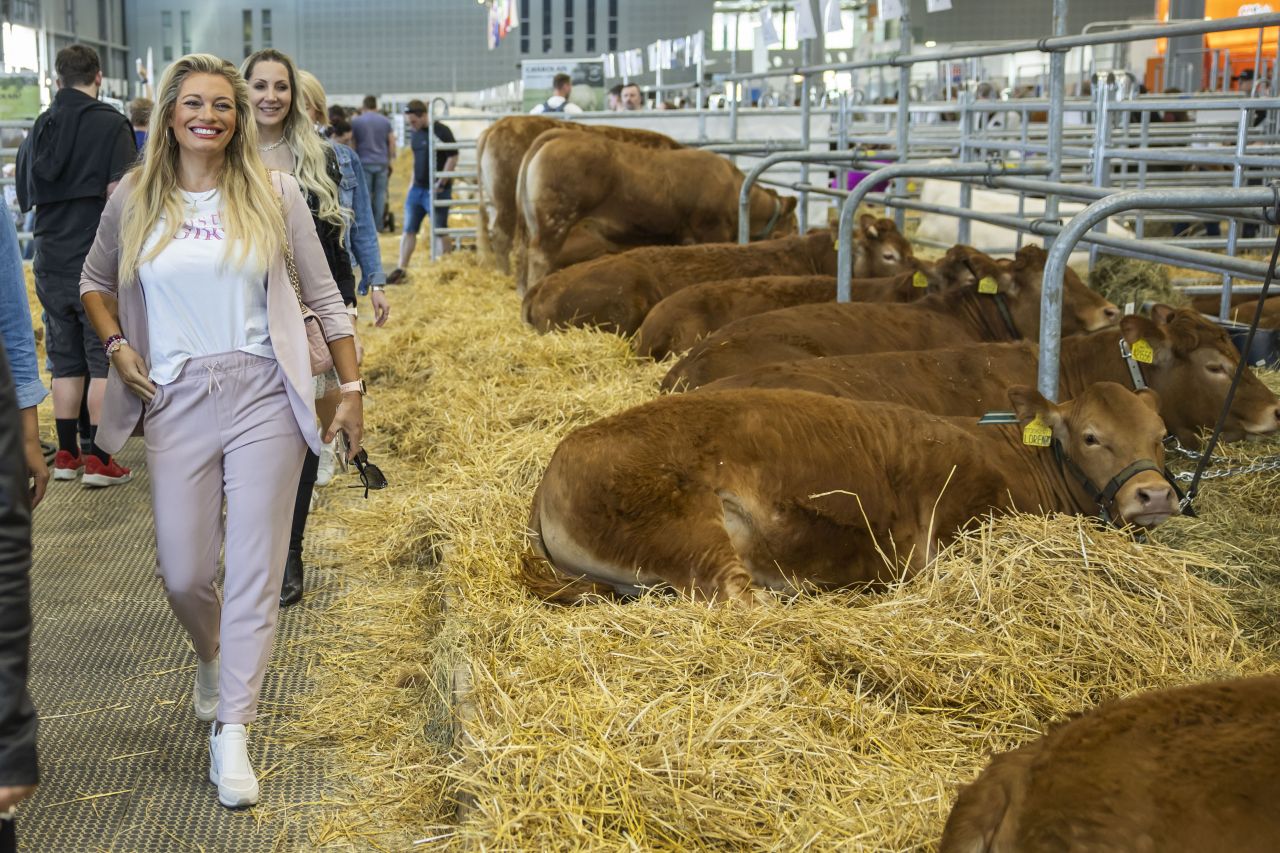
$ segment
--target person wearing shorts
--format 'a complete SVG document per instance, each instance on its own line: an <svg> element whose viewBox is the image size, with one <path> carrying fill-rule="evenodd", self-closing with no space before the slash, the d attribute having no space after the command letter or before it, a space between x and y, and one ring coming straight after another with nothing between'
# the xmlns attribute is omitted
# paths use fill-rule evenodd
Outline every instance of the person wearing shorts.
<svg viewBox="0 0 1280 853"><path fill-rule="evenodd" d="M405 282L409 262L416 247L418 232L431 207L433 195L437 201L446 201L452 198L452 178L437 178L433 187L430 180L430 137L433 132L438 143L455 143L455 138L448 126L440 122L433 122L429 131L426 105L420 100L414 99L409 102L404 111L411 130L410 141L414 159L414 178L406 198L404 217L404 231L401 238L398 267L386 278L389 284ZM437 244L437 254L446 254L452 250L452 241L439 231L448 227L448 206L438 206L432 215L432 232ZM436 173L452 171L457 165L458 151L437 148L435 155L435 169Z"/></svg>
<svg viewBox="0 0 1280 853"><path fill-rule="evenodd" d="M59 86L51 107L38 118L19 151L16 179L20 205L25 211L35 205L34 238L36 291L46 315L46 349L52 366L54 415L59 447L52 470L54 480L80 480L85 486L109 486L129 481L132 473L91 442L90 452L82 454L78 422L87 377L90 435L96 430L106 386L108 359L80 301L80 275L109 195L138 155L130 120L97 97L103 77L97 52L87 46L74 44L60 50L55 61Z"/></svg>

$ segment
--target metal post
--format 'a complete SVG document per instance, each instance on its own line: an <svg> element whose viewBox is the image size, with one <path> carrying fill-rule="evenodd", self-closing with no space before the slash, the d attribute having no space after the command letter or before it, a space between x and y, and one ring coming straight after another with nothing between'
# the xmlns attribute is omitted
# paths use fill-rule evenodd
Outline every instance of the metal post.
<svg viewBox="0 0 1280 853"><path fill-rule="evenodd" d="M1140 147L1146 148L1148 144L1151 113L1144 110L1141 115L1140 136ZM1138 165L1138 189L1146 189L1147 165L1147 160L1139 160ZM1135 226L1135 236L1140 239L1144 236L1145 216L1140 212L1136 217Z"/></svg>
<svg viewBox="0 0 1280 853"><path fill-rule="evenodd" d="M976 114L969 109L973 99L973 92L966 91L961 94L959 114L960 120L960 162L965 163L972 161L972 153L969 143ZM970 220L963 218L957 223L957 242L966 245L970 243L971 235ZM972 188L967 182L960 185L959 206L966 209L971 206ZM985 113L978 113L977 116L985 116Z"/></svg>
<svg viewBox="0 0 1280 853"><path fill-rule="evenodd" d="M802 151L807 153L810 149L811 129L810 76L805 73L801 86L801 110L800 147ZM801 190L799 194L797 223L799 232L804 234L808 229L808 208L809 194L807 190ZM809 164L801 162L801 182L805 184L809 183ZM806 51L808 46L806 42Z"/></svg>
<svg viewBox="0 0 1280 853"><path fill-rule="evenodd" d="M1041 392L1051 397L1056 394L1059 350L1061 342L1061 324L1063 301L1063 282L1060 276L1055 280L1045 274L1042 285L1040 342L1041 350ZM1047 156L1050 182L1060 182L1062 173L1063 117L1065 102L1065 54L1056 50L1050 56L1050 103L1048 121ZM1053 13L1053 31L1055 36L1065 35L1067 22L1067 0L1054 0ZM1059 198L1054 192L1046 195L1044 219L1050 222L1058 220ZM1045 362L1051 359L1053 364L1051 394L1045 392L1046 383L1044 379ZM1051 255L1056 246L1057 237L1046 237L1044 242Z"/></svg>
<svg viewBox="0 0 1280 853"><path fill-rule="evenodd" d="M911 66L904 64L899 66L899 75L897 99L897 147L899 155L899 162L905 163L908 158L909 132L909 94ZM912 46L909 13L905 3L903 14L898 22L900 30L899 49L899 56L909 56ZM905 210L895 208L894 219L899 231L905 233ZM907 195L907 182L904 177L895 182L894 193L901 198Z"/></svg>
<svg viewBox="0 0 1280 853"><path fill-rule="evenodd" d="M1244 155L1249 124L1249 109L1241 109L1238 124L1237 132L1236 153L1238 157ZM1222 295L1220 306L1219 317L1224 320L1229 318L1231 305L1232 277L1229 273L1224 273L1222 280ZM1234 216L1229 222L1227 241L1227 256L1235 257L1236 245L1239 226ZM1243 165L1238 161L1233 170L1233 188L1238 188L1242 185Z"/></svg>
<svg viewBox="0 0 1280 853"><path fill-rule="evenodd" d="M1098 80L1095 91L1096 110L1095 115L1095 134L1092 161L1093 173L1093 187L1102 189L1108 185L1110 168L1107 153L1110 142L1110 125L1109 102L1115 86L1113 77L1109 72L1105 80ZM1098 250L1098 245L1090 245L1089 256L1089 267L1091 271L1096 265ZM1094 229L1101 233L1107 233L1105 220Z"/></svg>

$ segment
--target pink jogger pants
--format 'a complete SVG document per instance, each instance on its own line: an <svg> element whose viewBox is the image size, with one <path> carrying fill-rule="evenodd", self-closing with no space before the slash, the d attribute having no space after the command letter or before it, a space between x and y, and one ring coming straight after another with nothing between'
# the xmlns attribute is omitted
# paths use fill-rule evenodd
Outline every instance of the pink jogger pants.
<svg viewBox="0 0 1280 853"><path fill-rule="evenodd" d="M199 658L208 662L221 651L219 720L225 723L250 723L255 718L260 688L273 643L294 500L306 446L289 403L284 375L275 361L240 351L190 359L176 380L160 387L145 411L145 435L156 530L158 571L175 615L191 637ZM224 601L220 602L215 583L225 538ZM221 510L226 499L225 536Z"/></svg>

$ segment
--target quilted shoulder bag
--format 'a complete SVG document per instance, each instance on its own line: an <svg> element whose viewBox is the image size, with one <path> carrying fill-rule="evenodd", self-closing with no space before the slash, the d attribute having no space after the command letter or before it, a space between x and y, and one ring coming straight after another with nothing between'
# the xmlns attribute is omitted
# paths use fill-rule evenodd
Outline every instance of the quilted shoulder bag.
<svg viewBox="0 0 1280 853"><path fill-rule="evenodd" d="M329 372L334 366L320 317L303 302L300 283L300 279L290 241L288 225L281 194L283 188L277 185L277 201L284 224L283 245L286 267L291 287L295 293L302 315L306 332L312 375L318 376Z"/></svg>

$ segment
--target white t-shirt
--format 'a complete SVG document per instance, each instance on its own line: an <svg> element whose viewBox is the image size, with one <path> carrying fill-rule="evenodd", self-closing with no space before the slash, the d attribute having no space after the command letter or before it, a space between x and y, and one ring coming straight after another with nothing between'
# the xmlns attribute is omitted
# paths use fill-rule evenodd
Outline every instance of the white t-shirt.
<svg viewBox="0 0 1280 853"><path fill-rule="evenodd" d="M239 351L274 359L268 331L267 299L264 268L251 263L245 267L229 266L224 256L227 245L219 210L221 206L221 193L191 194L183 192L187 216L168 247L138 270L147 310L152 381L163 386L175 380L189 358ZM148 252L167 229L162 219L146 242L143 251Z"/></svg>
<svg viewBox="0 0 1280 853"><path fill-rule="evenodd" d="M531 114L541 114L545 113L553 115L558 112L562 112L568 114L579 114L583 112L582 108L571 102L567 102L563 96L556 95L552 95L545 102L538 104L531 110ZM553 108L548 112L547 107ZM563 110L559 109L563 104Z"/></svg>

